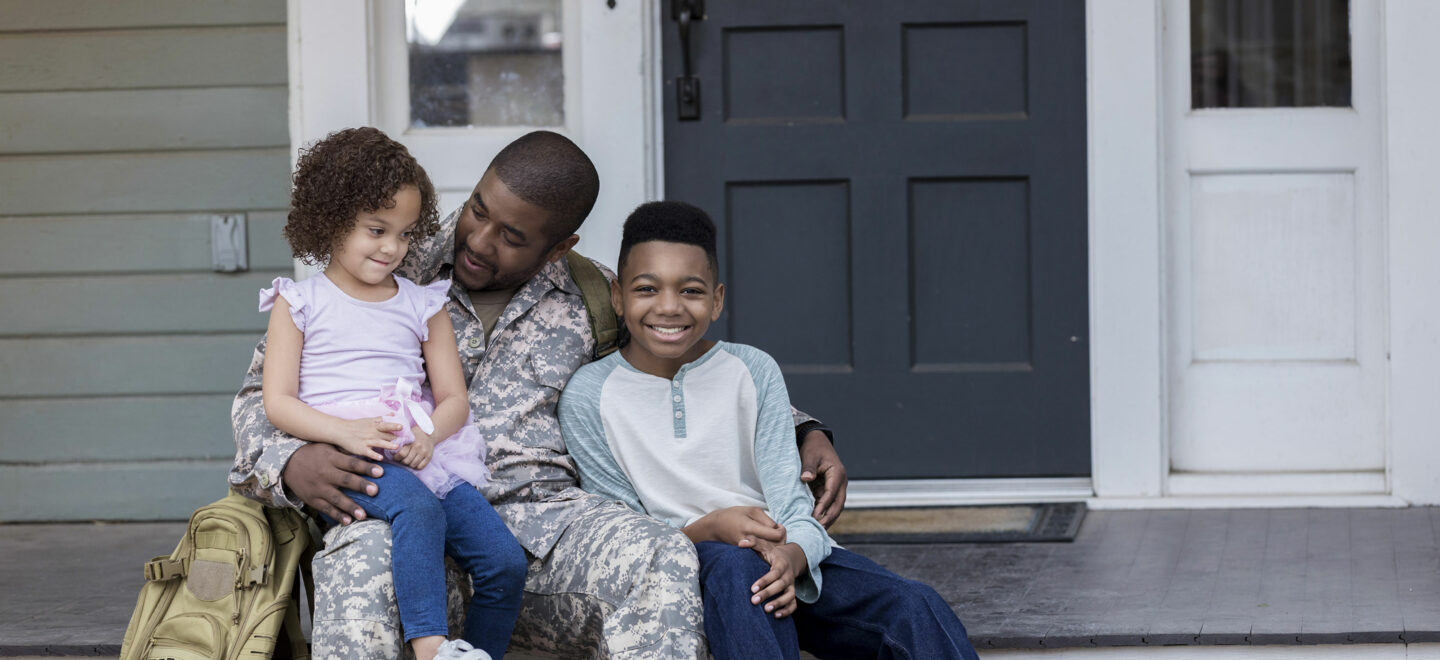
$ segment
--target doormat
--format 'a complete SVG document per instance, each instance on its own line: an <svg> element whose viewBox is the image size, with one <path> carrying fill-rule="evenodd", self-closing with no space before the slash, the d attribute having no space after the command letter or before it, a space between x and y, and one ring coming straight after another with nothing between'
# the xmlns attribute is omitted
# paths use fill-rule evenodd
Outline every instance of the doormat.
<svg viewBox="0 0 1440 660"><path fill-rule="evenodd" d="M1072 542L1080 528L1086 509L1084 502L1069 502L1026 505L987 505L983 506L847 509L828 531L838 543L980 543L1003 542Z"/></svg>

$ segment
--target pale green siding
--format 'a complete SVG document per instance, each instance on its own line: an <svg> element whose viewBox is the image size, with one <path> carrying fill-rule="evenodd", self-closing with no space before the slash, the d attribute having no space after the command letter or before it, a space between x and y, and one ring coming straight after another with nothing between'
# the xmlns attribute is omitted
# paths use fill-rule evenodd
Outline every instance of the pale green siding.
<svg viewBox="0 0 1440 660"><path fill-rule="evenodd" d="M255 311L257 289L292 268L281 234L289 185L285 0L0 0L0 162L0 424L0 520L179 519L225 492L224 475L234 451L228 424L229 404L267 319ZM250 271L231 275L211 271L210 213L247 213Z"/></svg>

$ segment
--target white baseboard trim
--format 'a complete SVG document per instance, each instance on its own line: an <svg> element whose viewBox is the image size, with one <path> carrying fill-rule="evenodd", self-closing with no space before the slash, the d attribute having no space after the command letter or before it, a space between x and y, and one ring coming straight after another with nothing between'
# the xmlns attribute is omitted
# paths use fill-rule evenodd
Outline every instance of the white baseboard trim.
<svg viewBox="0 0 1440 660"><path fill-rule="evenodd" d="M1368 660L1440 660L1440 644L1431 643L1401 644L1389 644L1262 646L1202 646L1114 647L1037 650L1022 649L986 650L983 655L986 659L1025 660L1335 660L1358 658Z"/></svg>
<svg viewBox="0 0 1440 660"><path fill-rule="evenodd" d="M847 492L846 508L866 508L1028 503L1086 500L1094 495L1091 479L1087 477L1071 478L956 479L870 480L855 480L850 482Z"/></svg>
<svg viewBox="0 0 1440 660"><path fill-rule="evenodd" d="M1283 488L1298 488L1297 484L1287 484L1286 478L1312 475L1281 475L1280 487L1267 493L1244 493L1243 489L1260 490L1248 477L1254 476L1267 482L1277 475L1245 475L1229 493L1221 489L1209 492L1199 487L1202 482L1181 483L1182 490L1192 486L1190 491L1162 497L1095 497L1091 479L1083 477L1065 478L863 480L853 480L848 487L846 507L858 509L891 507L952 506L1077 501L1085 501L1089 508L1097 510L1158 509L1335 508L1399 508L1411 505L1407 500L1381 492L1345 493L1335 486L1350 483L1362 488L1383 482L1383 474L1358 473L1359 477L1348 482L1331 480L1326 475L1306 485L1312 492L1286 492ZM1316 485L1329 482L1332 487L1322 491ZM1227 482L1222 479L1211 485L1223 485ZM1234 475L1219 475L1226 479Z"/></svg>
<svg viewBox="0 0 1440 660"><path fill-rule="evenodd" d="M1267 473L1173 473L1168 476L1167 491L1170 496L1285 496L1388 495L1385 473L1381 470L1359 472Z"/></svg>
<svg viewBox="0 0 1440 660"><path fill-rule="evenodd" d="M1245 509L1268 508L1403 508L1411 505L1407 500L1390 495L1292 495L1288 496L1212 496L1120 497L1094 498L1086 500L1087 507L1093 510L1187 509Z"/></svg>

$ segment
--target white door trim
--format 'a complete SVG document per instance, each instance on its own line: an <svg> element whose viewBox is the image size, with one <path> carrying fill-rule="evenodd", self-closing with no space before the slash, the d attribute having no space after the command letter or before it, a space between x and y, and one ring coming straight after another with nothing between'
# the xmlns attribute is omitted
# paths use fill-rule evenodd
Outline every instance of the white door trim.
<svg viewBox="0 0 1440 660"><path fill-rule="evenodd" d="M579 70L579 81L566 81L566 127L559 127L586 150L603 176L599 199L582 231L578 250L609 264L617 255L622 221L635 206L657 195L657 112L652 81L658 78L658 44L655 0L608 3L565 0L567 32L578 25L578 34L567 34L566 71ZM367 125L387 127L392 137L409 144L402 128L380 126L385 117L377 101L385 92L379 84L396 79L394 65L380 67L382 22L393 21L393 6L384 0L289 0L290 117L292 161L295 149L340 128ZM450 211L478 180L494 152L445 154L442 163L411 146L440 188L443 213ZM442 131L414 137L433 152L434 141ZM470 134L495 136L510 129L471 129ZM468 132L460 128L444 134L460 136ZM456 168L476 171L457 173Z"/></svg>
<svg viewBox="0 0 1440 660"><path fill-rule="evenodd" d="M1383 15L1385 42L1383 84L1387 100L1385 128L1389 222L1390 354L1391 364L1389 388L1392 483L1393 493L1417 504L1440 504L1440 377L1440 308L1435 293L1440 290L1440 261L1435 258L1436 246L1440 246L1440 223L1435 222L1435 183L1440 174L1440 128L1435 121L1435 109L1440 106L1440 82L1434 74L1433 63L1440 60L1440 40L1434 37L1440 25L1440 4L1420 2L1387 2Z"/></svg>
<svg viewBox="0 0 1440 660"><path fill-rule="evenodd" d="M1088 0L1087 5L1087 99L1089 207L1089 261L1092 479L1097 497L1155 498L1163 495L1167 470L1163 304L1161 248L1160 33L1159 4L1153 0Z"/></svg>
<svg viewBox="0 0 1440 660"><path fill-rule="evenodd" d="M1156 0L1088 0L1087 5L1088 128L1089 147L1092 434L1092 474L1097 497L1091 506L1114 508L1169 506L1359 506L1440 503L1440 379L1440 308L1433 293L1440 290L1440 261L1433 257L1440 240L1440 223L1434 222L1434 180L1440 176L1440 128L1433 119L1433 109L1440 106L1440 83L1425 63L1440 61L1440 41L1433 36L1440 23L1440 4L1386 1L1381 8L1383 36L1381 96L1384 100L1384 203L1388 226L1388 339L1390 363L1387 391L1389 437L1390 495L1215 497L1166 497L1168 473L1164 352L1164 299L1161 254L1162 204L1159 175L1163 158L1160 118L1161 15Z"/></svg>

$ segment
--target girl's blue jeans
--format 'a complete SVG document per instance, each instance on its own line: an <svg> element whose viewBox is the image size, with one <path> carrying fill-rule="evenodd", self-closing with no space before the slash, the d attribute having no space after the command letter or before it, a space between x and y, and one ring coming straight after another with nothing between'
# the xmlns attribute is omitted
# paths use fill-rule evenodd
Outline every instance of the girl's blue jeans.
<svg viewBox="0 0 1440 660"><path fill-rule="evenodd" d="M821 658L895 658L937 660L954 659L977 660L964 628L947 603L928 585L902 578L858 554L837 547L820 566L824 586L816 603L800 603L794 615L779 620L751 602L750 586L767 572L770 566L752 550L708 540L697 544L706 636L715 659L777 659L798 660L801 648Z"/></svg>
<svg viewBox="0 0 1440 660"><path fill-rule="evenodd" d="M379 488L375 497L347 490L343 491L372 517L390 522L392 538L392 571L398 609L406 641L430 635L447 636L445 555L450 555L473 580L474 594L467 608L463 639L500 660L506 649L520 609L528 563L524 551L483 496L475 488L462 483L440 500L413 474L401 466L386 463L383 476L371 479Z"/></svg>

